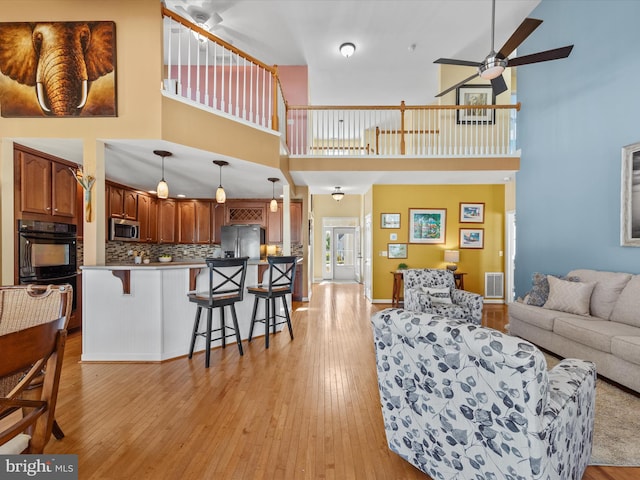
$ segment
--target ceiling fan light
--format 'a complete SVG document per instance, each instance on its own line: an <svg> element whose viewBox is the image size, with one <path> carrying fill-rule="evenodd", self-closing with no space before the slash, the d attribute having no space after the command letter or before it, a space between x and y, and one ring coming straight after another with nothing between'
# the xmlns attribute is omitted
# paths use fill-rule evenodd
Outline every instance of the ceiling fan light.
<svg viewBox="0 0 640 480"><path fill-rule="evenodd" d="M158 184L156 189L157 195L158 198L163 199L167 199L169 195L169 188L167 183L163 178Z"/></svg>
<svg viewBox="0 0 640 480"><path fill-rule="evenodd" d="M494 56L492 57L487 57L483 63L478 68L478 73L480 77L484 79L491 80L496 78L500 76L504 71L507 65L507 60L498 58Z"/></svg>
<svg viewBox="0 0 640 480"><path fill-rule="evenodd" d="M219 203L225 203L226 201L226 194L223 187L221 185L217 188L216 193L216 202Z"/></svg>

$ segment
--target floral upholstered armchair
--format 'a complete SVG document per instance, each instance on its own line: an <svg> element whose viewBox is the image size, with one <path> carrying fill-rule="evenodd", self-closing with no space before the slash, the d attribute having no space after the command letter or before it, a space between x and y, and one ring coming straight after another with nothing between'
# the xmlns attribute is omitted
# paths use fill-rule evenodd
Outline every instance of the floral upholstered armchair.
<svg viewBox="0 0 640 480"><path fill-rule="evenodd" d="M409 269L404 272L404 307L408 310L435 314L454 319L461 319L479 325L482 319L483 297L478 294L457 289L455 285L455 281L452 271L440 269Z"/></svg>
<svg viewBox="0 0 640 480"><path fill-rule="evenodd" d="M566 359L547 372L545 357L533 344L488 328L429 314L398 309L386 309L372 316L379 388L385 429L389 448L433 479L524 479L528 480L581 479L590 459L593 433L596 371L593 363L574 359Z"/></svg>

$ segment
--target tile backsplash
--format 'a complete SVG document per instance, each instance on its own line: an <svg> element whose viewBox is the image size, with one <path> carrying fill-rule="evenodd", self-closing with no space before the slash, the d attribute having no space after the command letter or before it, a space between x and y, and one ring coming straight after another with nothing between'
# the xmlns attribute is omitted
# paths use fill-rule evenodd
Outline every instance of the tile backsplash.
<svg viewBox="0 0 640 480"><path fill-rule="evenodd" d="M188 244L157 244L115 241L108 241L106 244L105 259L106 263L133 263L133 257L127 253L132 250L145 252L142 257L149 257L152 261L156 261L161 254L171 254L176 261L187 260L202 259L214 256L214 245ZM292 247L292 254L300 256L303 256L303 245L294 244ZM80 251L78 257L78 264L82 266Z"/></svg>

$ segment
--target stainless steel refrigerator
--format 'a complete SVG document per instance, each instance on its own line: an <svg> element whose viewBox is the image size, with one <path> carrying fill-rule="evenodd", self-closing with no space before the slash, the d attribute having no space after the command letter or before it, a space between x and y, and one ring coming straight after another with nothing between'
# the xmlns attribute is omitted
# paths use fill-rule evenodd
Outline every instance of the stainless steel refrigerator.
<svg viewBox="0 0 640 480"><path fill-rule="evenodd" d="M231 226L221 226L221 247L224 257L249 257L249 259L259 259L265 256L266 252L265 238L265 229L258 225L235 225Z"/></svg>

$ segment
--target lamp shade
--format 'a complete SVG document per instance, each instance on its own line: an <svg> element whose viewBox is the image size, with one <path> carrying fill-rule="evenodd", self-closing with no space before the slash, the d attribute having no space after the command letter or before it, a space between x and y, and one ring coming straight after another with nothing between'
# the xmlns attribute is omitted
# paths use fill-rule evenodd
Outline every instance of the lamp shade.
<svg viewBox="0 0 640 480"><path fill-rule="evenodd" d="M216 191L216 202L219 203L225 203L226 201L226 194L223 187L219 186Z"/></svg>
<svg viewBox="0 0 640 480"><path fill-rule="evenodd" d="M455 263L459 262L459 251L453 250L445 250L444 255L444 261L447 262L451 263Z"/></svg>
<svg viewBox="0 0 640 480"><path fill-rule="evenodd" d="M337 186L334 191L334 192L331 193L333 199L339 202L341 201L345 194L345 193L340 190L341 187Z"/></svg>
<svg viewBox="0 0 640 480"><path fill-rule="evenodd" d="M156 189L157 193L157 197L161 199L167 199L169 195L169 188L167 183L163 178L158 184Z"/></svg>
<svg viewBox="0 0 640 480"><path fill-rule="evenodd" d="M342 55L346 58L348 58L354 54L356 49L355 45L351 42L347 42L340 45L339 50Z"/></svg>
<svg viewBox="0 0 640 480"><path fill-rule="evenodd" d="M278 205L276 200L275 198L271 200L270 205L270 211L274 213L278 211Z"/></svg>

